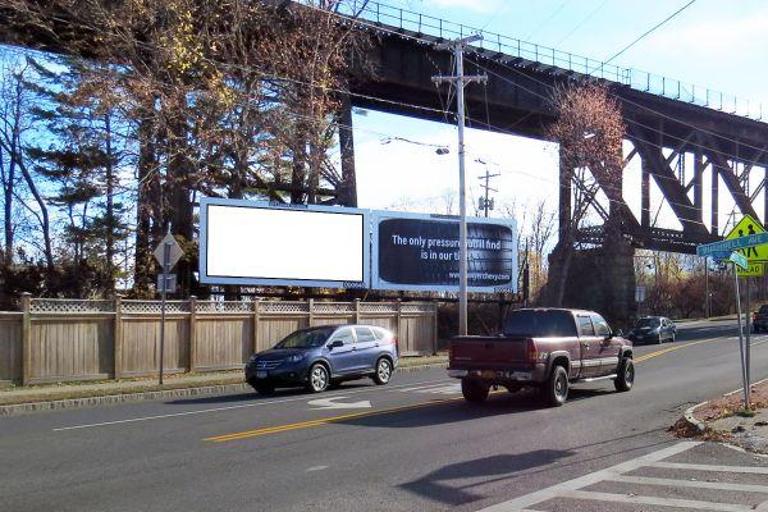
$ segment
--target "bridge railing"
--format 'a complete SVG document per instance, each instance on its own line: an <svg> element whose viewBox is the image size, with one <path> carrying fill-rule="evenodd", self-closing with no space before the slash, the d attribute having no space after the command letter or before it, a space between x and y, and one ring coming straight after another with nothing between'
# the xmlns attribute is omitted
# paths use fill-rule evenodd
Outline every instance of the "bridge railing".
<svg viewBox="0 0 768 512"><path fill-rule="evenodd" d="M362 20L384 28L388 27L421 35L427 35L443 39L452 39L478 33L484 38L475 45L485 50L523 59L622 84L637 90L757 120L763 121L763 105L718 91L632 68L628 68L529 42L380 2L353 0L340 4L340 13L347 15L356 15Z"/></svg>

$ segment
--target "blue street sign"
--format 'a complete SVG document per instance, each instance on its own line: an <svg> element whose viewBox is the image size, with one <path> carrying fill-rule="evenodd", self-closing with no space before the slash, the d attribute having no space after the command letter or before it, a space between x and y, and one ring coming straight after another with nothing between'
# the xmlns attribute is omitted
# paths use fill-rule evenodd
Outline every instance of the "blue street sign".
<svg viewBox="0 0 768 512"><path fill-rule="evenodd" d="M739 252L735 251L731 253L728 259L737 266L744 270L746 270L749 266L747 258Z"/></svg>
<svg viewBox="0 0 768 512"><path fill-rule="evenodd" d="M768 243L768 232L740 237L730 240L726 240L698 246L697 251L697 256L712 256L717 253L727 252L729 253L739 249Z"/></svg>
<svg viewBox="0 0 768 512"><path fill-rule="evenodd" d="M732 253L730 252L722 251L718 251L708 255L713 258L714 261L718 262L729 259L729 258Z"/></svg>

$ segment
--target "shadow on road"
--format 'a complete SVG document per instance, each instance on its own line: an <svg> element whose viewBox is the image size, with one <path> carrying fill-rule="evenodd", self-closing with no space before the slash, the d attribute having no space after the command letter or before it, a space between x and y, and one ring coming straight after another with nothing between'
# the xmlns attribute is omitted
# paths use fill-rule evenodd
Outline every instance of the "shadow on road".
<svg viewBox="0 0 768 512"><path fill-rule="evenodd" d="M457 506L486 498L467 490L478 484L476 480L490 477L494 480L500 480L514 476L516 473L534 468L551 464L563 458L571 456L576 452L542 449L514 455L507 454L491 456L445 466L417 480L403 484L400 487L416 494L454 506ZM465 483L459 482L455 485L449 484L453 480L471 480ZM484 484L485 480L478 483Z"/></svg>
<svg viewBox="0 0 768 512"><path fill-rule="evenodd" d="M565 450L556 450L542 449L514 455L498 455L447 465L416 480L398 486L423 497L455 506L488 498L469 491L472 488L519 478L523 472L528 476L553 470L548 466L557 462L556 468L560 469L589 463L623 454L641 452L650 448L657 448L676 442L672 439L664 439L639 446L625 446L634 440L658 433L659 429L655 429L619 436L595 443L590 443L571 447ZM610 453L587 457L577 455L589 447L618 444L618 448ZM571 458L560 463L560 459Z"/></svg>
<svg viewBox="0 0 768 512"><path fill-rule="evenodd" d="M425 404L416 404L419 409L408 409L369 416L355 417L338 421L336 423L358 426L382 428L411 428L441 425L503 415L517 414L536 410L544 408L541 403L539 398L533 390L524 390L514 394L503 392L495 393L487 402L480 404L469 403L458 397L448 398L449 402L437 398L434 405L429 407L421 407ZM614 392L598 389L572 389L569 395L569 402L574 402Z"/></svg>

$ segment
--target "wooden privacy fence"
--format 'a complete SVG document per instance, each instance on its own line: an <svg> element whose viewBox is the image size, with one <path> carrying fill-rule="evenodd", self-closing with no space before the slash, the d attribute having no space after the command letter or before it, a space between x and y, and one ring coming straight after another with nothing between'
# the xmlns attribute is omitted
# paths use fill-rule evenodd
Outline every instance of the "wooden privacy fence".
<svg viewBox="0 0 768 512"><path fill-rule="evenodd" d="M104 300L36 299L23 294L21 312L0 312L0 382L20 382L24 384L132 377L153 375L159 370L160 302L122 299ZM266 349L294 330L310 326L350 323L363 323L381 326L391 330L398 336L401 356L435 353L437 337L437 305L432 303L398 302L324 302L311 300L299 302L257 300L249 301L203 301L192 298L187 301L167 301L164 365L166 372L201 372L241 368L253 352Z"/></svg>

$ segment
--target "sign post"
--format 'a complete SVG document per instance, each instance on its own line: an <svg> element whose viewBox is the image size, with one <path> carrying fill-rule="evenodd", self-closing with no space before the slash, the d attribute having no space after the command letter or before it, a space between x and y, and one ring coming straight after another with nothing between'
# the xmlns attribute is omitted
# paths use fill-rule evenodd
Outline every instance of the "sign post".
<svg viewBox="0 0 768 512"><path fill-rule="evenodd" d="M737 316L739 340L739 344L743 386L744 386L744 399L745 409L750 409L749 384L747 375L743 334L742 321L742 314L740 293L739 280L736 264L734 264L734 271L735 287L737 307Z"/></svg>
<svg viewBox="0 0 768 512"><path fill-rule="evenodd" d="M183 254L183 250L170 232L170 225L167 233L153 254L162 267L160 282L161 306L161 317L159 349L159 385L163 385L164 360L165 327L166 305L170 270L176 264Z"/></svg>
<svg viewBox="0 0 768 512"><path fill-rule="evenodd" d="M733 239L697 246L697 252L698 256L712 256L717 260L721 260L727 263L732 263L734 276L737 307L737 316L739 340L740 364L741 368L744 393L744 406L747 410L751 408L750 393L750 378L748 366L748 353L749 347L745 347L742 323L742 314L739 281L739 269L745 270L749 268L749 262L746 256L737 250L740 249L749 248L768 242L768 233L763 232L740 237ZM747 326L749 326L749 320L747 320ZM747 297L747 305L749 300Z"/></svg>

